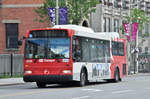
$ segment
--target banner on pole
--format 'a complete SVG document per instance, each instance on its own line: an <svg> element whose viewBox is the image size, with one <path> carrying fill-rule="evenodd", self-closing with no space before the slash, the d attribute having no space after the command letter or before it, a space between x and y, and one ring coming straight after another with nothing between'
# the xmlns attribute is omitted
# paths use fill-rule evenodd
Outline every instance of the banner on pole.
<svg viewBox="0 0 150 99"><path fill-rule="evenodd" d="M129 35L130 32L129 23L125 23L123 24L126 34L126 38L127 36L128 41L130 41L130 33Z"/></svg>
<svg viewBox="0 0 150 99"><path fill-rule="evenodd" d="M62 25L67 24L68 16L68 11L67 7L63 7L65 8L61 8L59 9L60 13L60 25Z"/></svg>
<svg viewBox="0 0 150 99"><path fill-rule="evenodd" d="M65 8L60 8L59 11L59 15L60 15L59 19L60 25L62 25L67 24L68 18L68 11L67 7L63 7ZM52 25L55 25L55 8L48 8L48 12L51 20Z"/></svg>
<svg viewBox="0 0 150 99"><path fill-rule="evenodd" d="M55 8L48 8L49 15L51 20L52 25L55 25Z"/></svg>
<svg viewBox="0 0 150 99"><path fill-rule="evenodd" d="M132 41L135 41L137 35L138 29L138 23L133 23L132 26Z"/></svg>

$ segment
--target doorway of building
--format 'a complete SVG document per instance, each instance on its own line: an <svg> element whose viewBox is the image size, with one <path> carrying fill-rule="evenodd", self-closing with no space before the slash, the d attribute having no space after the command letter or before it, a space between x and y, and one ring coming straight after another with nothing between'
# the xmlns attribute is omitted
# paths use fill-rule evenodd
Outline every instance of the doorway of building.
<svg viewBox="0 0 150 99"><path fill-rule="evenodd" d="M82 24L82 26L87 27L89 27L88 23L85 19Z"/></svg>

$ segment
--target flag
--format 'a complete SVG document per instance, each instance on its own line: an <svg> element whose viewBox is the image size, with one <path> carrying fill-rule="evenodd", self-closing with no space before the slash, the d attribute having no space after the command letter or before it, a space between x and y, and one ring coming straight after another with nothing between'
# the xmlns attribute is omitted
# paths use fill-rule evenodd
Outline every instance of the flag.
<svg viewBox="0 0 150 99"><path fill-rule="evenodd" d="M60 25L62 25L67 24L68 16L68 10L65 6L64 8L61 8L59 9L60 13Z"/></svg>
<svg viewBox="0 0 150 99"><path fill-rule="evenodd" d="M128 41L130 41L130 33L129 35L130 32L129 23L125 23L123 24L126 34L126 38L127 36Z"/></svg>
<svg viewBox="0 0 150 99"><path fill-rule="evenodd" d="M48 8L49 15L51 20L52 25L55 25L55 8Z"/></svg>
<svg viewBox="0 0 150 99"><path fill-rule="evenodd" d="M138 29L138 23L133 23L132 26L132 41L135 41L137 35Z"/></svg>

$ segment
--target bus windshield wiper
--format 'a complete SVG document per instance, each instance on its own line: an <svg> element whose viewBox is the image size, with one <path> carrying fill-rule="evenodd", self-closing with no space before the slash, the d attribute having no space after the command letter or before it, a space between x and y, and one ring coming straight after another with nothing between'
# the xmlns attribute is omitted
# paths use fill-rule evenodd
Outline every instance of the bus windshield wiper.
<svg viewBox="0 0 150 99"><path fill-rule="evenodd" d="M61 54L55 54L54 53L53 58L57 59L60 58L60 59L65 58L65 56Z"/></svg>

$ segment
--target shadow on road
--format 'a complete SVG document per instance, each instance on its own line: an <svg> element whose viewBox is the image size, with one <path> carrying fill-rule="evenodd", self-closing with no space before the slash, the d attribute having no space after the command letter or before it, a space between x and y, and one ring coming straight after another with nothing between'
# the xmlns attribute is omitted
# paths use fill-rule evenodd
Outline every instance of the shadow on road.
<svg viewBox="0 0 150 99"><path fill-rule="evenodd" d="M64 88L79 88L78 84L76 82L72 82L72 83L58 84L47 84L45 88L41 88L41 89L45 89L52 88L50 89L55 89L59 88L57 89ZM88 86L101 85L112 83L112 82L103 81L101 82L93 82L95 83L91 82L93 83L89 83L84 87ZM40 89L36 86L35 86L30 89Z"/></svg>

